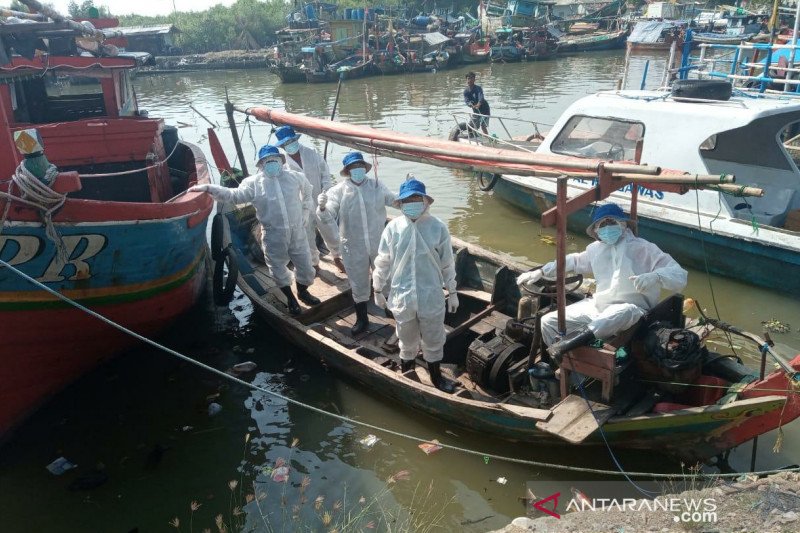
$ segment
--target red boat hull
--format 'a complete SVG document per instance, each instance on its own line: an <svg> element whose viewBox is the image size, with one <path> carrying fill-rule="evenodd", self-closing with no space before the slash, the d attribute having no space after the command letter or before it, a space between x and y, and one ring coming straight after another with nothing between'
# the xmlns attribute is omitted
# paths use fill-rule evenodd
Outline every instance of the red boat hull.
<svg viewBox="0 0 800 533"><path fill-rule="evenodd" d="M0 437L7 438L11 429L54 394L105 359L136 344L134 338L75 308L24 310L0 312L0 324L15 324L3 334L4 357L0 358L0 424ZM205 285L206 275L206 263L203 257L193 276L180 285L146 300L97 306L91 309L115 322L123 323L136 332L146 336L158 333L197 302Z"/></svg>

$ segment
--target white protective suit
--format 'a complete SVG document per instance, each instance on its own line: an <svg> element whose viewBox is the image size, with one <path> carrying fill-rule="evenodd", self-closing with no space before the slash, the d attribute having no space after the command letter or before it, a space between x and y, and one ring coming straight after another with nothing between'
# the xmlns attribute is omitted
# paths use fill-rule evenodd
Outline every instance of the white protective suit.
<svg viewBox="0 0 800 533"><path fill-rule="evenodd" d="M331 186L331 176L327 161L313 148L300 144L299 154L302 162L302 169L287 153L285 167L293 171L303 173L312 187L311 196L314 204L318 196L322 191L327 191ZM306 222L307 237L313 266L317 266L319 262L319 251L316 245L316 237L317 221L316 212L312 209Z"/></svg>
<svg viewBox="0 0 800 533"><path fill-rule="evenodd" d="M360 185L356 185L349 178L327 190L328 199L324 210L317 209L320 230L333 256L342 258L351 287L354 303L367 302L370 297L370 268L374 263L387 215L386 206L392 206L397 196L382 183L368 176ZM338 232L336 225L338 218Z"/></svg>
<svg viewBox="0 0 800 533"><path fill-rule="evenodd" d="M390 279L391 281L388 305L396 320L401 360L412 360L416 357L421 339L424 358L428 363L434 363L442 360L445 340L444 318L446 309L443 287L450 293L456 292L455 266L449 231L442 221L430 215L426 210L415 222L405 216L395 218L387 225L382 234L377 256L374 261L373 288L380 291Z"/></svg>
<svg viewBox="0 0 800 533"><path fill-rule="evenodd" d="M214 185L208 185L208 191L215 199L236 204L249 202L253 204L258 219L262 227L262 247L270 273L279 287L289 286L292 281L292 275L287 266L290 259L294 263L297 282L304 285L311 285L315 277L315 271L312 264L306 233L305 223L313 206L310 184L303 174L284 169L276 178L268 178L261 172L247 178L235 189Z"/></svg>
<svg viewBox="0 0 800 533"><path fill-rule="evenodd" d="M669 255L660 250L656 245L636 236L627 227L617 242L611 245L598 241L592 242L584 252L566 255L566 269L579 274L593 275L598 286L593 298L588 298L566 307L566 334L587 325L597 339L607 339L617 333L634 325L645 313L659 302L661 287L673 292L681 291L686 286L688 273ZM558 332L556 311L542 316L542 333L544 342L549 345L556 341L562 334ZM659 281L643 293L637 291L631 278L645 273L656 273Z"/></svg>

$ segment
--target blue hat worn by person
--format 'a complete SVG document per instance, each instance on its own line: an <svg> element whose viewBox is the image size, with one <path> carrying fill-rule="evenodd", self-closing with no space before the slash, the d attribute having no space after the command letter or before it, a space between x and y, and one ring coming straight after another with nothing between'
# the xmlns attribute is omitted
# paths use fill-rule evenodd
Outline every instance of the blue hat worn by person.
<svg viewBox="0 0 800 533"><path fill-rule="evenodd" d="M259 150L257 158L257 165L261 163L264 159L272 159L277 160L282 163L286 160L284 157L275 145L263 145Z"/></svg>
<svg viewBox="0 0 800 533"><path fill-rule="evenodd" d="M427 199L429 203L433 203L433 198L428 195L427 196L425 184L415 178L410 178L401 184L399 194L396 200L401 201L415 195L422 195Z"/></svg>
<svg viewBox="0 0 800 533"><path fill-rule="evenodd" d="M599 222L609 218L624 222L630 227L635 224L624 212L620 206L614 203L607 203L598 206L597 205L592 214L591 224L587 227L586 232L592 238L597 239L596 229Z"/></svg>
<svg viewBox="0 0 800 533"><path fill-rule="evenodd" d="M282 126L275 130L276 141L273 145L277 147L281 147L295 140L299 139L300 135L296 133L294 129L290 126L286 125L287 126Z"/></svg>
<svg viewBox="0 0 800 533"><path fill-rule="evenodd" d="M371 171L372 165L364 160L362 153L358 152L350 152L345 155L342 162L343 166L342 170L340 172L340 176L349 176L349 168L355 164L359 163L365 167L367 172Z"/></svg>

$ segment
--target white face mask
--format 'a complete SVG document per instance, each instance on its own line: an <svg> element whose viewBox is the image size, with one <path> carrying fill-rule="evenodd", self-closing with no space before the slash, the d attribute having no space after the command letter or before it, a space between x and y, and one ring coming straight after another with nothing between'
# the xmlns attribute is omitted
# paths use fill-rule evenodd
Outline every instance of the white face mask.
<svg viewBox="0 0 800 533"><path fill-rule="evenodd" d="M350 179L356 184L361 184L366 178L366 169L362 167L356 167L349 170L350 175Z"/></svg>
<svg viewBox="0 0 800 533"><path fill-rule="evenodd" d="M269 161L264 164L264 172L266 176L271 177L275 177L279 175L281 171L282 167L281 162L277 161Z"/></svg>
<svg viewBox="0 0 800 533"><path fill-rule="evenodd" d="M401 211L408 217L413 220L415 220L421 216L424 211L425 207L425 203L422 201L413 202L403 203L401 206Z"/></svg>
<svg viewBox="0 0 800 533"><path fill-rule="evenodd" d="M296 154L299 150L300 146L298 141L294 141L289 143L284 146L284 149L287 154L292 155Z"/></svg>

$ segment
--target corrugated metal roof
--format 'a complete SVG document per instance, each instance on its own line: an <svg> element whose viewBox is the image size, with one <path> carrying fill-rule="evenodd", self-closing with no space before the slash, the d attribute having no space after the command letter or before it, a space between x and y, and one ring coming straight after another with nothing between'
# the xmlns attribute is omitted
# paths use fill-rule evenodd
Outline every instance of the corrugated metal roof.
<svg viewBox="0 0 800 533"><path fill-rule="evenodd" d="M428 33L423 34L423 38L428 45L434 46L446 42L450 40L448 37L438 32L434 32Z"/></svg>
<svg viewBox="0 0 800 533"><path fill-rule="evenodd" d="M135 36L158 35L164 35L173 32L180 32L173 24L164 24L166 25L144 26L118 27L114 29L121 32L125 36Z"/></svg>

